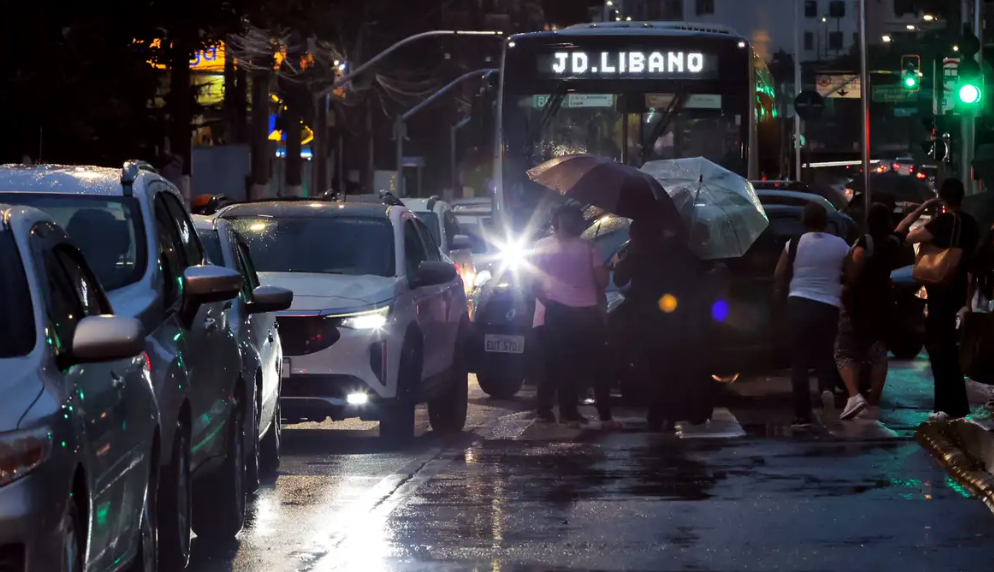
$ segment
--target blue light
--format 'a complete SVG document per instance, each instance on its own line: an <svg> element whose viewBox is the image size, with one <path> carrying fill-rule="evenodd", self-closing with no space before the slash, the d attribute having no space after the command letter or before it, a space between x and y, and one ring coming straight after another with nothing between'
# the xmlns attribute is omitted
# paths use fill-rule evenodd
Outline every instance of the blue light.
<svg viewBox="0 0 994 572"><path fill-rule="evenodd" d="M727 302L721 300L717 300L714 304L712 308L712 315L713 319L719 322L722 322L726 320L728 316L729 310Z"/></svg>

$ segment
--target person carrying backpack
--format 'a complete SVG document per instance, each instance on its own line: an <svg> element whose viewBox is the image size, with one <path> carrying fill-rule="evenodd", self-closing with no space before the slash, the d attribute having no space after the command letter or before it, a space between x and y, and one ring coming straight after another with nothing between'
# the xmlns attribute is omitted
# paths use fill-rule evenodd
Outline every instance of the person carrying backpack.
<svg viewBox="0 0 994 572"><path fill-rule="evenodd" d="M835 347L835 360L849 397L841 418L852 419L868 406L877 406L886 381L888 369L886 340L887 330L893 322L894 299L890 273L901 265L901 250L905 235L892 230L891 211L885 204L872 204L867 218L868 234L859 238L850 251L845 262L845 272L838 334ZM868 368L872 387L865 398L859 391L859 381L862 373Z"/></svg>

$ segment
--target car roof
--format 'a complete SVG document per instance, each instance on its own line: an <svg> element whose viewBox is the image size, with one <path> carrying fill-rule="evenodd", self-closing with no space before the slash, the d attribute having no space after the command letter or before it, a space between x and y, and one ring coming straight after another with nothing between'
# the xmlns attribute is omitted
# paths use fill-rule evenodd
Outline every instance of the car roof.
<svg viewBox="0 0 994 572"><path fill-rule="evenodd" d="M31 166L9 164L0 166L0 192L72 193L81 193L114 196L122 196L124 192L121 182L122 169L90 166L43 165Z"/></svg>
<svg viewBox="0 0 994 572"><path fill-rule="evenodd" d="M827 209L831 211L837 211L836 207L826 198L816 193L773 189L756 189L757 196L761 199L764 197L778 197L795 199L813 203L819 203Z"/></svg>
<svg viewBox="0 0 994 572"><path fill-rule="evenodd" d="M218 213L218 217L225 218L259 216L263 215L277 217L304 217L325 216L329 217L344 216L386 217L391 208L396 208L380 203L355 202L305 201L291 201L271 200L236 204L226 207Z"/></svg>

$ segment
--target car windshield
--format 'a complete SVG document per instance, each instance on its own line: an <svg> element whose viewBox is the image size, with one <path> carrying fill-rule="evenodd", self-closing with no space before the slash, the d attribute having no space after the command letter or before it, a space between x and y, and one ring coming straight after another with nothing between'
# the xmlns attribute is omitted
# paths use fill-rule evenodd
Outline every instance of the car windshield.
<svg viewBox="0 0 994 572"><path fill-rule="evenodd" d="M442 245L442 240L439 219L435 213L426 211L418 211L414 213L425 225L428 229L432 237L437 245Z"/></svg>
<svg viewBox="0 0 994 572"><path fill-rule="evenodd" d="M225 265L220 242L218 233L214 230L198 230L198 234L205 249L208 261L217 266L223 266Z"/></svg>
<svg viewBox="0 0 994 572"><path fill-rule="evenodd" d="M0 231L0 264L5 269L0 274L0 316L4 316L0 321L0 359L27 355L34 347L36 336L31 298L23 264L10 231Z"/></svg>
<svg viewBox="0 0 994 572"><path fill-rule="evenodd" d="M233 227L246 241L257 272L287 272L390 276L395 276L394 236L390 221L380 218L339 216L335 217L241 217L233 219Z"/></svg>
<svg viewBox="0 0 994 572"><path fill-rule="evenodd" d="M40 209L53 218L68 234L83 254L106 291L114 290L138 281L146 270L147 250L139 203L134 197L85 196L66 194L0 193L0 203L27 205Z"/></svg>
<svg viewBox="0 0 994 572"><path fill-rule="evenodd" d="M458 217L458 223L461 232L470 239L472 254L486 254L489 250L488 234L492 225L492 219L488 217L484 218L478 217Z"/></svg>

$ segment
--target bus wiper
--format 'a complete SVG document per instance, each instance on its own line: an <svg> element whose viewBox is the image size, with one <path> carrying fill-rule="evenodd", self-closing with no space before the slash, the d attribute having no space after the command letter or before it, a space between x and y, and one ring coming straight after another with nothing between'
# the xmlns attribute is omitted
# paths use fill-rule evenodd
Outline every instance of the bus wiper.
<svg viewBox="0 0 994 572"><path fill-rule="evenodd" d="M684 107L688 98L687 91L683 90L674 96L660 120L653 129L648 139L642 142L641 149L641 161L644 163L648 154L647 152L656 141L660 137L664 134L674 118Z"/></svg>
<svg viewBox="0 0 994 572"><path fill-rule="evenodd" d="M533 130L529 130L528 137L525 144L522 149L522 155L526 157L530 156L534 148L536 139L539 137L553 117L557 114L567 94L567 87L565 82L559 82L554 92L549 98L541 110L540 119Z"/></svg>

